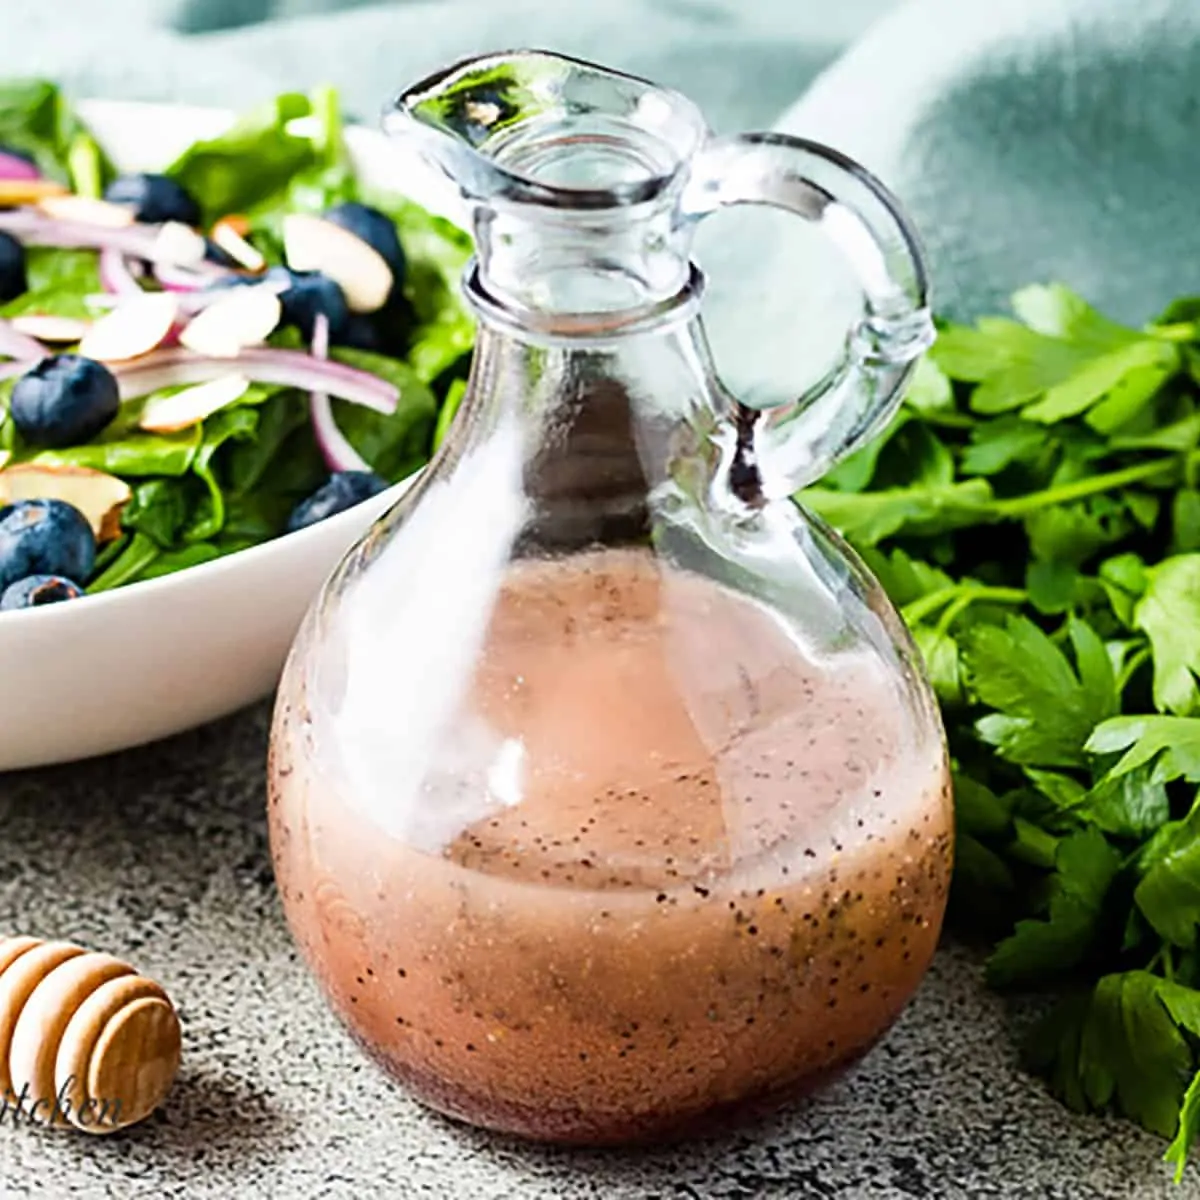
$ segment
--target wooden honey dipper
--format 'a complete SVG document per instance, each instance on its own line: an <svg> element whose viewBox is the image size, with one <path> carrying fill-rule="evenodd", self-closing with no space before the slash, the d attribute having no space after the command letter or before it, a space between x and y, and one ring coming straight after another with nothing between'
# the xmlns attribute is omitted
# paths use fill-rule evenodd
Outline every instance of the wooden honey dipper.
<svg viewBox="0 0 1200 1200"><path fill-rule="evenodd" d="M104 1134L134 1124L149 1115L165 1097L177 1073L181 1050L181 1031L176 1011L163 989L119 959L63 941L45 941L31 937L0 937L0 1103L16 1106L37 1124Z"/></svg>

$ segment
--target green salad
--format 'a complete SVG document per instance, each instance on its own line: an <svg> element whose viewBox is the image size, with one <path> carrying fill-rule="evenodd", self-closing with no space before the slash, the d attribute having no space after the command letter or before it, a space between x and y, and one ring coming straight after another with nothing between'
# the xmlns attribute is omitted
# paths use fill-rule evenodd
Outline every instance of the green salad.
<svg viewBox="0 0 1200 1200"><path fill-rule="evenodd" d="M159 173L122 175L53 83L33 81L0 85L0 592L22 585L0 608L18 608L151 579L245 549L334 514L405 478L429 459L462 393L474 331L457 285L471 245L464 232L399 195L374 193L358 179L347 152L335 93L287 94L245 115L221 135L192 145ZM81 542L67 504L90 526L92 545Z"/></svg>

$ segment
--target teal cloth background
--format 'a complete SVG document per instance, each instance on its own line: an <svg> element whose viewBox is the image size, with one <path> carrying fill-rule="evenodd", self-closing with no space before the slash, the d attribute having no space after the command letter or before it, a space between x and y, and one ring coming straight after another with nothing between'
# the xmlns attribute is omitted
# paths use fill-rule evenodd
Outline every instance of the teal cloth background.
<svg viewBox="0 0 1200 1200"><path fill-rule="evenodd" d="M885 17L814 85L779 126L833 142L877 171L902 197L919 226L933 262L939 308L960 315L999 305L1016 288L1033 279L1061 278L1118 317L1143 322L1177 294L1200 293L1200 0L935 0L915 0Z"/></svg>
<svg viewBox="0 0 1200 1200"><path fill-rule="evenodd" d="M473 53L521 45L536 45L598 60L684 89L702 103L717 128L767 124L801 93L809 81L896 0L845 0L817 4L807 0L396 0L388 3L353 0L0 0L0 72L53 74L79 94L239 105L276 91L330 80L343 90L349 109L373 120L385 96L448 61Z"/></svg>
<svg viewBox="0 0 1200 1200"><path fill-rule="evenodd" d="M1000 306L1011 291L1029 280L1061 278L1121 317L1144 320L1175 294L1200 290L1200 0L739 0L391 0L0 0L0 73L53 75L74 93L240 106L280 90L331 80L341 88L348 111L371 121L394 90L455 57L506 46L538 45L603 61L680 88L699 101L719 131L771 125L837 144L880 174L913 213L931 257L937 308L957 317ZM720 365L736 387L766 401L816 373L837 334L845 276L792 221L715 218L698 247L714 283L708 317Z"/></svg>

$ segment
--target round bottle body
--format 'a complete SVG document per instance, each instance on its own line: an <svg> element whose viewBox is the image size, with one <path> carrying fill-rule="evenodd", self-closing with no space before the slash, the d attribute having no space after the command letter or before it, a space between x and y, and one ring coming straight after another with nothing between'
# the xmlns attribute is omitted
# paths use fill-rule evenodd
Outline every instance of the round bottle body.
<svg viewBox="0 0 1200 1200"><path fill-rule="evenodd" d="M672 566L643 547L515 561L507 565L471 668L438 726L415 732L396 712L394 773L360 760L334 717L341 677L311 670L318 620L310 618L286 672L277 704L270 769L270 834L280 891L291 928L334 1009L359 1043L426 1104L459 1119L541 1140L602 1144L675 1137L804 1092L865 1052L895 1019L923 976L937 944L950 879L953 818L942 729L920 678L868 643L814 651L785 614L703 575Z"/></svg>

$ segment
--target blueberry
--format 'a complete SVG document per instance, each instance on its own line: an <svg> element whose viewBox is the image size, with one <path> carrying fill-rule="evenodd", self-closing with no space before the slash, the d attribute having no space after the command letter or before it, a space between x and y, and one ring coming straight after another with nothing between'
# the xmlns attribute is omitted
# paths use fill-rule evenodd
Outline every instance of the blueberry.
<svg viewBox="0 0 1200 1200"><path fill-rule="evenodd" d="M120 404L118 384L111 372L99 362L75 354L61 354L41 360L15 383L10 398L10 414L23 439L30 445L60 448L85 443L106 427L116 417Z"/></svg>
<svg viewBox="0 0 1200 1200"><path fill-rule="evenodd" d="M72 580L87 580L95 564L96 544L92 529L86 518L72 505L57 499L20 500L0 509L0 593L19 580L38 575L60 575Z"/></svg>
<svg viewBox="0 0 1200 1200"><path fill-rule="evenodd" d="M344 293L337 283L325 275L315 272L290 272L290 287L280 295L283 322L297 326L306 341L311 341L315 316L323 313L328 320L331 340L338 340L350 316Z"/></svg>
<svg viewBox="0 0 1200 1200"><path fill-rule="evenodd" d="M388 483L373 472L353 471L344 471L332 475L324 485L294 509L287 523L286 532L290 533L312 525L347 510L387 489Z"/></svg>
<svg viewBox="0 0 1200 1200"><path fill-rule="evenodd" d="M111 202L132 206L138 221L153 224L174 221L197 227L201 222L201 210L196 201L177 181L161 174L145 173L122 176L112 182L105 191L105 199Z"/></svg>
<svg viewBox="0 0 1200 1200"><path fill-rule="evenodd" d="M392 296L398 295L404 280L406 269L406 256L398 236L394 222L378 209L356 202L347 202L328 210L324 215L325 219L349 232L374 249L383 259L391 271L393 279Z"/></svg>
<svg viewBox="0 0 1200 1200"><path fill-rule="evenodd" d="M0 232L0 301L5 303L23 294L28 288L24 247L9 234Z"/></svg>
<svg viewBox="0 0 1200 1200"><path fill-rule="evenodd" d="M380 324L373 319L376 314L352 313L336 334L331 333L331 339L335 344L354 349L375 353L385 353L387 349L384 334Z"/></svg>
<svg viewBox="0 0 1200 1200"><path fill-rule="evenodd" d="M331 337L334 344L379 354L402 357L406 350L412 318L411 310L406 300L401 297L391 302L384 308L372 314L352 313L343 327Z"/></svg>
<svg viewBox="0 0 1200 1200"><path fill-rule="evenodd" d="M12 610L50 604L77 598L85 594L83 589L71 580L59 575L40 574L29 576L12 584L0 594L0 611Z"/></svg>

